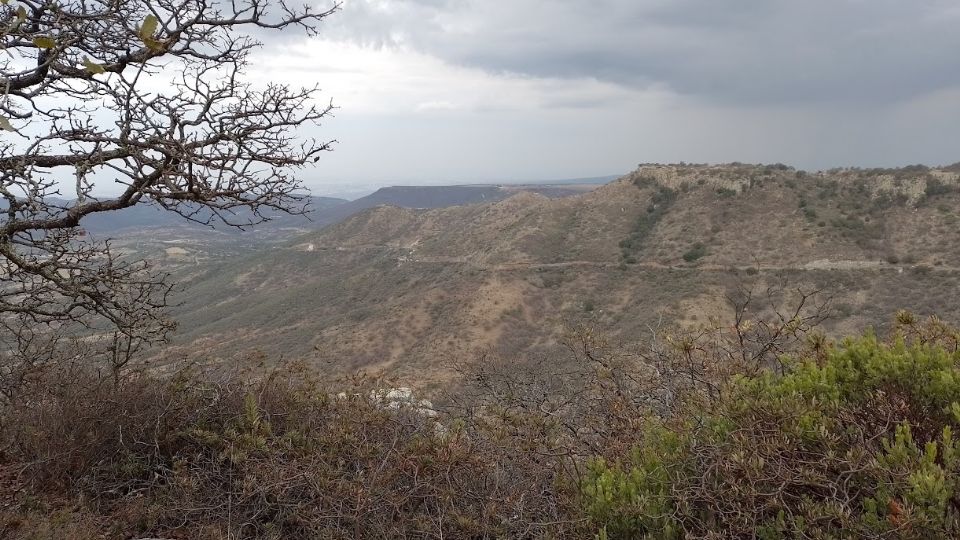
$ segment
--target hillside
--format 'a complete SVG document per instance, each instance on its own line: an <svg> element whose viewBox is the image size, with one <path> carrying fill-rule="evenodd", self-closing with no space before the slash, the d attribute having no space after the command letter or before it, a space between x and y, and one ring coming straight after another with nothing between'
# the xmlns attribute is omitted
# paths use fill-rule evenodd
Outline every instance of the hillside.
<svg viewBox="0 0 960 540"><path fill-rule="evenodd" d="M493 203L424 210L376 207L283 246L196 273L186 288L189 292L178 315L183 325L171 353L226 358L254 347L273 355L319 362L330 375L361 369L384 369L415 386L426 386L452 378L457 365L491 352L505 357L553 355L566 328L584 321L627 343L659 323L692 326L730 315L726 298L739 287L752 286L759 296L752 309L763 311L799 287L832 296L833 317L825 327L832 333L885 323L898 308L958 319L957 307L949 302L960 277L960 232L957 228L958 174L954 171L913 168L894 170L841 170L809 174L781 166L728 165L724 166L647 166L592 192L556 199L525 191ZM766 295L767 289L786 282L786 292Z"/></svg>
<svg viewBox="0 0 960 540"><path fill-rule="evenodd" d="M276 239L284 230L304 232L339 222L361 211L383 205L406 208L427 209L500 201L522 191L543 194L550 197L565 197L592 190L597 184L567 181L562 183L499 185L403 186L395 186L382 188L369 195L353 200L319 196L310 196L305 199L306 213L292 215L277 211L263 215L268 220L254 227L247 227L242 230L224 226L215 219L211 220L213 227L202 223L212 218L209 211L199 211L192 221L150 204L144 204L109 213L96 214L86 217L81 224L90 234L126 238L142 233L152 234L170 232L179 235L232 235L243 234ZM240 222L252 219L243 208L226 215L233 221ZM63 205L68 206L70 201L63 201ZM0 200L0 210L4 203Z"/></svg>
<svg viewBox="0 0 960 540"><path fill-rule="evenodd" d="M372 194L352 201L327 197L309 197L305 214L292 215L277 211L265 215L269 220L253 227L233 228L212 220L212 226L188 220L150 205L141 205L115 212L88 216L81 224L88 233L99 238L113 238L115 248L125 253L153 260L171 272L194 271L198 266L218 262L224 263L258 250L266 249L271 245L284 243L300 235L337 223L365 210L383 205L414 209L436 208L499 201L521 192L537 193L556 198L570 196L593 190L597 185L585 181L568 181L554 184L438 186L398 186L379 189ZM237 223L249 218L242 209L230 218ZM200 212L195 218L202 223L210 215Z"/></svg>
<svg viewBox="0 0 960 540"><path fill-rule="evenodd" d="M315 217L315 225L320 226L337 223L364 210L384 205L412 209L428 209L494 202L505 199L519 192L541 193L551 197L561 197L575 195L596 187L588 184L533 184L531 185L463 185L441 186L394 186L382 188L369 195L337 206Z"/></svg>

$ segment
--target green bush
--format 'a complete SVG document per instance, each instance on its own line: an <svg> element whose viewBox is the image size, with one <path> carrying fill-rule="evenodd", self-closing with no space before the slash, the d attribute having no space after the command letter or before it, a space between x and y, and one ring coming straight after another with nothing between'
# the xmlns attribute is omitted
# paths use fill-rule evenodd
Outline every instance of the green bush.
<svg viewBox="0 0 960 540"><path fill-rule="evenodd" d="M672 478L671 469L678 464L672 459L676 454L685 452L685 446L690 443L680 435L653 423L647 428L644 445L634 450L629 469L612 466L599 457L588 465L588 481L584 484L582 494L586 503L586 511L593 520L600 525L601 537L614 538L630 538L642 534L653 534L663 538L680 537L679 523L671 517L675 510L671 498ZM638 511L623 511L630 508Z"/></svg>
<svg viewBox="0 0 960 540"><path fill-rule="evenodd" d="M928 198L933 198L951 193L955 191L954 187L946 184L934 177L931 177L926 180L924 195Z"/></svg>
<svg viewBox="0 0 960 540"><path fill-rule="evenodd" d="M621 260L629 264L634 264L636 260L634 254L643 247L646 240L667 213L677 198L677 193L672 189L662 186L657 188L651 196L651 202L646 209L646 212L638 217L629 235L618 243L621 250ZM643 187L648 185L643 183Z"/></svg>
<svg viewBox="0 0 960 540"><path fill-rule="evenodd" d="M601 536L609 538L724 538L747 537L772 538L956 538L960 533L960 462L954 434L960 426L960 356L957 352L957 333L951 330L944 333L949 343L899 338L884 344L871 334L788 361L787 373L738 378L719 402L698 404L677 419L648 423L642 443L617 463L598 459L591 464L583 489L585 509Z"/></svg>
<svg viewBox="0 0 960 540"><path fill-rule="evenodd" d="M697 242L686 252L684 253L682 257L686 262L691 263L703 257L707 254L707 250L705 245L701 242Z"/></svg>

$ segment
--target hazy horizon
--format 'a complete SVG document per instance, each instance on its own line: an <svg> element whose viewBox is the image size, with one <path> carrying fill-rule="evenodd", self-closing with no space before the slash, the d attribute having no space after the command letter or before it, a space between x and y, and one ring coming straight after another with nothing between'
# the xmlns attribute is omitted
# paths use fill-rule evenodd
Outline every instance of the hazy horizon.
<svg viewBox="0 0 960 540"><path fill-rule="evenodd" d="M637 163L628 170L613 174L602 174L572 177L542 177L520 178L511 177L486 179L480 178L456 178L393 180L388 179L368 181L319 181L315 178L302 177L304 186L309 189L309 196L340 198L352 200L371 194L380 189L391 187L428 187L486 185L507 185L569 183L580 180L587 184L602 180L611 181L627 174L645 163ZM809 173L822 173L830 170L851 168L868 169L899 168L919 165L935 168L957 165L960 161L939 163L904 163L891 166L877 165L848 164L829 167L810 169L783 162L756 162L752 163L732 161L716 162L681 161L674 162L646 162L645 164L675 165L679 164L713 166L719 166L740 163L760 165L782 164ZM99 189L93 195L100 197L116 196L121 190ZM105 183L97 187L110 188L111 184ZM70 197L61 192L66 200Z"/></svg>

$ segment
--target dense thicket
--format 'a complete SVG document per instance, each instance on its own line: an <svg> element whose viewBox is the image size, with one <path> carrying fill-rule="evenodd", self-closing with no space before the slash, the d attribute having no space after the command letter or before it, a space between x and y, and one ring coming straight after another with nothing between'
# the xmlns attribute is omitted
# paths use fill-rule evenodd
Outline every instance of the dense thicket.
<svg viewBox="0 0 960 540"><path fill-rule="evenodd" d="M99 376L89 363L60 365L23 382L23 393L5 403L0 428L0 536L12 538L170 537L186 538L954 538L960 533L959 461L955 434L960 424L960 333L936 320L921 323L902 313L892 334L883 340L871 333L833 343L811 332L781 362L737 363L722 348L734 341L669 334L660 343L628 353L586 330L576 335L564 372L507 371L492 360L435 415L419 405L389 405L369 393L371 386L360 383L341 396L312 382L303 370L284 369L265 376L184 369L174 374L129 373L119 378ZM737 369L715 369L714 360Z"/></svg>
<svg viewBox="0 0 960 540"><path fill-rule="evenodd" d="M614 463L594 459L583 493L588 513L607 538L755 537L768 538L956 538L960 533L960 458L954 433L960 424L960 363L956 332L935 323L912 333L900 333L884 344L872 333L825 348L821 355L792 357L782 377L769 373L733 379L727 396L713 404L690 407L688 414L667 419L651 419L638 446ZM910 329L917 330L909 316L902 316Z"/></svg>

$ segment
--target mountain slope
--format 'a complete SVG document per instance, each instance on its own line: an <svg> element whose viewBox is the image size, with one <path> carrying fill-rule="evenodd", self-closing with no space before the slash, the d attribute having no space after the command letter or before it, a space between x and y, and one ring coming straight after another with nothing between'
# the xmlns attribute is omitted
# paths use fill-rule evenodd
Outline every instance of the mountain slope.
<svg viewBox="0 0 960 540"><path fill-rule="evenodd" d="M476 361L485 351L503 355L555 355L566 327L588 322L625 341L659 324L693 325L727 314L725 297L743 286L752 286L767 303L787 300L793 288L821 289L834 297L835 316L826 329L837 332L856 326L884 323L897 308L957 318L957 308L950 300L960 280L960 243L957 172L917 170L868 171L848 170L807 175L784 167L730 165L721 167L649 166L589 193L554 200L525 191L494 203L426 210L375 207L292 243L196 274L180 316L184 328L171 352L225 358L257 346L272 356L303 358L323 364L332 376L361 368L385 370L421 387L452 377L457 363Z"/></svg>
<svg viewBox="0 0 960 540"><path fill-rule="evenodd" d="M316 220L317 225L327 225L341 221L364 210L384 205L412 209L428 209L496 202L507 198L519 192L542 193L547 196L556 198L574 195L593 189L594 185L566 185L537 184L533 185L513 185L509 186L493 185L414 186L397 186L382 188L370 195L340 205L318 216Z"/></svg>

